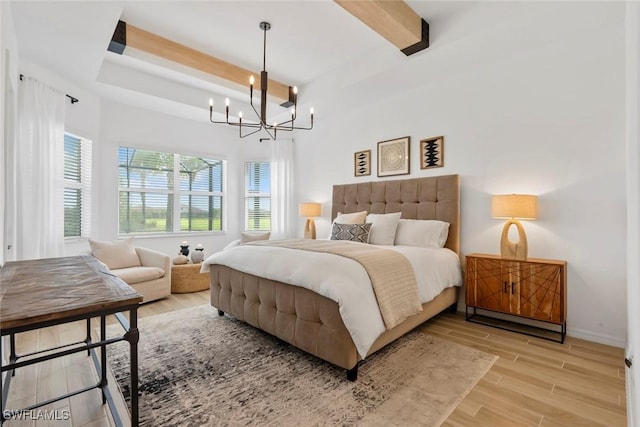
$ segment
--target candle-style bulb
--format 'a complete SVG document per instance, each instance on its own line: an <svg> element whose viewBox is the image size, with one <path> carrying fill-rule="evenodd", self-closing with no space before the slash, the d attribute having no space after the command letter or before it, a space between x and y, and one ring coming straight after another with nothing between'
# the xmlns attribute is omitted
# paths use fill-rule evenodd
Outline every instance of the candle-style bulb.
<svg viewBox="0 0 640 427"><path fill-rule="evenodd" d="M249 81L250 81L250 85L252 85L253 87L254 83L254 77L255 76L251 75Z"/></svg>
<svg viewBox="0 0 640 427"><path fill-rule="evenodd" d="M293 92L296 96L298 91L297 86L295 86L294 85L293 90Z"/></svg>
<svg viewBox="0 0 640 427"><path fill-rule="evenodd" d="M210 107L213 107L213 100L214 99L210 98L209 103Z"/></svg>
<svg viewBox="0 0 640 427"><path fill-rule="evenodd" d="M314 113L314 109L312 106L310 109L310 113L313 117Z"/></svg>
<svg viewBox="0 0 640 427"><path fill-rule="evenodd" d="M242 119L243 113L240 111L238 115L239 118Z"/></svg>
<svg viewBox="0 0 640 427"><path fill-rule="evenodd" d="M292 108L291 111L291 115L294 116L295 116L295 108Z"/></svg>
<svg viewBox="0 0 640 427"><path fill-rule="evenodd" d="M228 107L230 103L229 98L226 98L225 101L225 105Z"/></svg>

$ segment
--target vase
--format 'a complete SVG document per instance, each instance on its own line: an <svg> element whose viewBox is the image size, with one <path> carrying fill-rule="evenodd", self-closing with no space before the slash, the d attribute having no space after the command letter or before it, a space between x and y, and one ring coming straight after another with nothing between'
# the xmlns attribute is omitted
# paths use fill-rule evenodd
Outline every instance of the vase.
<svg viewBox="0 0 640 427"><path fill-rule="evenodd" d="M191 261L194 263L199 263L203 261L204 257L203 248L196 248L195 250L191 252Z"/></svg>

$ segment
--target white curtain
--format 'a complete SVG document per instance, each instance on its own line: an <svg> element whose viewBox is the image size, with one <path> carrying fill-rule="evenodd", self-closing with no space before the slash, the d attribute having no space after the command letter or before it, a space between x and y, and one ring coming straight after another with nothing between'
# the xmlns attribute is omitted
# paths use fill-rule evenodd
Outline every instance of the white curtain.
<svg viewBox="0 0 640 427"><path fill-rule="evenodd" d="M65 94L31 78L25 76L18 86L18 123L16 135L8 144L12 144L6 172L8 189L7 193L9 213L7 220L7 244L12 247L8 252L10 258L16 260L64 256L64 209L63 205L64 161L64 122Z"/></svg>
<svg viewBox="0 0 640 427"><path fill-rule="evenodd" d="M277 140L270 142L272 144L271 161L271 239L283 239L292 238L294 234L296 211L294 204L294 145L293 140Z"/></svg>

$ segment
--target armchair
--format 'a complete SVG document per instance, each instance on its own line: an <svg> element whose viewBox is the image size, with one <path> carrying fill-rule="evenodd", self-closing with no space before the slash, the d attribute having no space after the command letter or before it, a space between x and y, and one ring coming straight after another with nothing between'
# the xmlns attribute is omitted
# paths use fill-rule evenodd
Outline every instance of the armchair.
<svg viewBox="0 0 640 427"><path fill-rule="evenodd" d="M109 270L137 291L143 296L143 303L163 298L171 294L171 260L168 255L151 249L133 246L133 237L119 242L101 242L89 240L92 254L107 266Z"/></svg>

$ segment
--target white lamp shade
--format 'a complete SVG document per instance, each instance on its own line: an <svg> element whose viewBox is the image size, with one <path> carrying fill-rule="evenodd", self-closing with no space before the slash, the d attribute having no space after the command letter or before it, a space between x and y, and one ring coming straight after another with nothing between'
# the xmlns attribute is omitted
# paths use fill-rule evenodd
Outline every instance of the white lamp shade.
<svg viewBox="0 0 640 427"><path fill-rule="evenodd" d="M509 194L511 195L497 195L492 197L492 218L512 218L532 220L537 218L537 196L533 195Z"/></svg>
<svg viewBox="0 0 640 427"><path fill-rule="evenodd" d="M321 203L306 202L299 204L299 216L304 217L317 217L321 215Z"/></svg>

